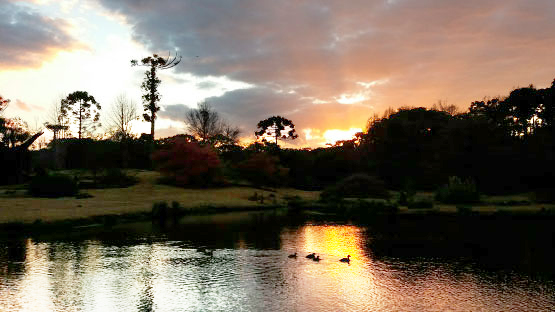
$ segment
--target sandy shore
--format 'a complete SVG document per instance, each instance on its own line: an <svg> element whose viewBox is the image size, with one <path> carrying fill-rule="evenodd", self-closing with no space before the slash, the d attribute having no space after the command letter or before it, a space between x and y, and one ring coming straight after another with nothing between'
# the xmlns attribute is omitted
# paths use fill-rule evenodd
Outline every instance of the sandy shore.
<svg viewBox="0 0 555 312"><path fill-rule="evenodd" d="M273 201L267 197L272 192L246 187L231 187L211 189L188 189L156 184L156 179L160 176L155 172L138 172L137 176L141 182L128 188L98 189L82 190L94 197L90 198L78 199L72 197L68 197L52 199L46 198L35 198L24 195L21 191L14 194L4 194L0 196L0 223L17 222L30 223L40 219L45 222L84 218L103 215L116 215L133 213L150 212L154 202L165 201L169 203L176 200L182 206L188 208L198 208L204 206L220 207L225 208L262 206L258 203L247 199L255 193L263 194L266 199L263 205L271 205ZM312 192L289 189L278 189L274 193L277 203L284 203L287 196L299 196L304 199L317 199L320 192Z"/></svg>

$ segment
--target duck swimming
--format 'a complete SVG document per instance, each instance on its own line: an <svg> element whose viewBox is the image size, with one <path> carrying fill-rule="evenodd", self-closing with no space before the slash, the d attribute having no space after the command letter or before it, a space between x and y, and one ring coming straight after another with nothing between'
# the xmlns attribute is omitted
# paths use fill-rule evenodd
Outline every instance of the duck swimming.
<svg viewBox="0 0 555 312"><path fill-rule="evenodd" d="M338 261L343 262L349 263L350 261L350 257L352 256L348 255L347 258L343 258Z"/></svg>
<svg viewBox="0 0 555 312"><path fill-rule="evenodd" d="M297 258L297 253L296 252L293 254L288 255L288 258Z"/></svg>
<svg viewBox="0 0 555 312"><path fill-rule="evenodd" d="M318 255L317 257L313 257L312 260L315 261L319 262L320 261L320 257Z"/></svg>
<svg viewBox="0 0 555 312"><path fill-rule="evenodd" d="M308 255L307 254L306 258L313 259L315 258L315 253L312 253Z"/></svg>

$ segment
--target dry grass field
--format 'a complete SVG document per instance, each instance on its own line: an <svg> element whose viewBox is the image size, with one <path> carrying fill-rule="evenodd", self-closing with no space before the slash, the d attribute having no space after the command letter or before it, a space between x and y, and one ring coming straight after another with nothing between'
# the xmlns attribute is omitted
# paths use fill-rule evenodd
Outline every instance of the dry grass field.
<svg viewBox="0 0 555 312"><path fill-rule="evenodd" d="M78 219L103 215L117 215L133 213L149 212L155 202L165 201L169 203L175 201L185 208L191 208L200 209L204 206L228 208L241 207L262 207L268 205L272 205L274 201L269 195L274 194L276 204L285 203L285 198L289 196L298 196L304 199L311 200L318 198L319 192L310 192L283 188L277 189L273 192L247 187L228 187L209 189L187 189L165 185L157 184L156 180L160 177L157 172L149 171L140 171L135 173L140 182L135 185L127 188L95 189L83 190L94 197L80 199L69 197L52 199L48 198L34 198L27 195L23 191L11 192L0 192L0 223L17 222L31 223L37 220L48 222L72 219ZM256 193L265 197L264 204L247 199Z"/></svg>

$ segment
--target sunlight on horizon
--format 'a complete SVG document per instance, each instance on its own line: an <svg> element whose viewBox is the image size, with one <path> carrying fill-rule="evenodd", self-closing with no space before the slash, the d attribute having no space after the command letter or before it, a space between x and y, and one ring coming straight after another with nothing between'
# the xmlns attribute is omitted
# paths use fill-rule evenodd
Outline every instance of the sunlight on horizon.
<svg viewBox="0 0 555 312"><path fill-rule="evenodd" d="M325 143L334 145L337 141L347 140L350 140L354 138L356 133L362 132L362 128L350 128L349 130L331 129L324 132L323 136L325 140Z"/></svg>

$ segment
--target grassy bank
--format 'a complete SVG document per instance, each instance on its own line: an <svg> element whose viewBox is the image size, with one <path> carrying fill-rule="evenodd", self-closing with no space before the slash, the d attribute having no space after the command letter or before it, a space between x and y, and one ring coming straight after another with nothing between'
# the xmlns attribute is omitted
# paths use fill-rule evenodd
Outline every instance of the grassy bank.
<svg viewBox="0 0 555 312"><path fill-rule="evenodd" d="M400 206L399 212L402 214L458 214L462 213L471 214L478 216L486 216L507 214L516 216L521 215L550 214L555 214L555 204L549 203L541 203L536 201L534 193L523 193L507 195L490 196L482 194L480 202L468 204L447 204L434 200L434 193L428 192L418 192L415 196L415 201L426 202L430 202L433 207L421 209L417 208L412 208L408 206ZM393 198L398 198L399 194L395 192Z"/></svg>
<svg viewBox="0 0 555 312"><path fill-rule="evenodd" d="M540 215L551 216L555 215L555 204L537 203L531 194L516 194L508 196L483 196L480 202L469 205L456 205L444 204L434 200L434 193L417 192L414 197L415 201L429 203L416 208L399 204L401 195L397 192L390 192L392 196L389 200L379 199L346 199L339 202L318 202L320 193L283 188L272 190L249 187L227 187L207 189L186 189L157 183L159 173L151 171L136 171L130 173L137 178L138 184L125 188L85 189L81 191L92 196L88 198L65 197L61 198L35 198L28 195L24 186L12 186L0 188L0 224L22 226L26 225L71 224L75 226L108 225L115 222L142 220L153 218L153 204L164 202L171 206L175 201L179 206L179 215L196 214L206 214L222 212L269 209L288 206L293 211L307 210L317 213L332 214L346 219L372 216L381 212L388 214L394 213L400 216L452 215L479 216L531 216ZM169 209L163 214L174 214L174 210ZM78 172L65 172L72 175L83 174Z"/></svg>
<svg viewBox="0 0 555 312"><path fill-rule="evenodd" d="M87 198L66 197L60 198L34 198L27 195L25 191L12 187L0 191L0 223L27 223L42 222L46 223L67 220L77 220L110 215L138 215L150 213L154 203L165 201L169 203L175 201L183 208L191 210L212 210L223 209L221 211L253 209L262 209L286 204L288 197L298 196L304 200L314 200L318 198L319 192L312 192L290 189L262 190L250 187L229 187L209 189L188 189L158 184L159 173L150 171L142 171L134 173L138 179L138 183L127 188L95 189L81 190L93 197ZM263 195L264 200L253 200L253 196L256 192L258 198Z"/></svg>
<svg viewBox="0 0 555 312"><path fill-rule="evenodd" d="M527 193L499 196L483 196L479 202L467 204L445 204L434 199L434 193L428 192L417 192L409 205L401 205L399 192L390 191L391 197L387 199L373 198L347 198L325 202L299 201L296 205L297 210L305 210L334 215L343 219L360 220L371 220L380 215L395 215L401 218L423 218L436 216L482 218L510 217L515 218L555 218L555 204L535 201L533 193Z"/></svg>

